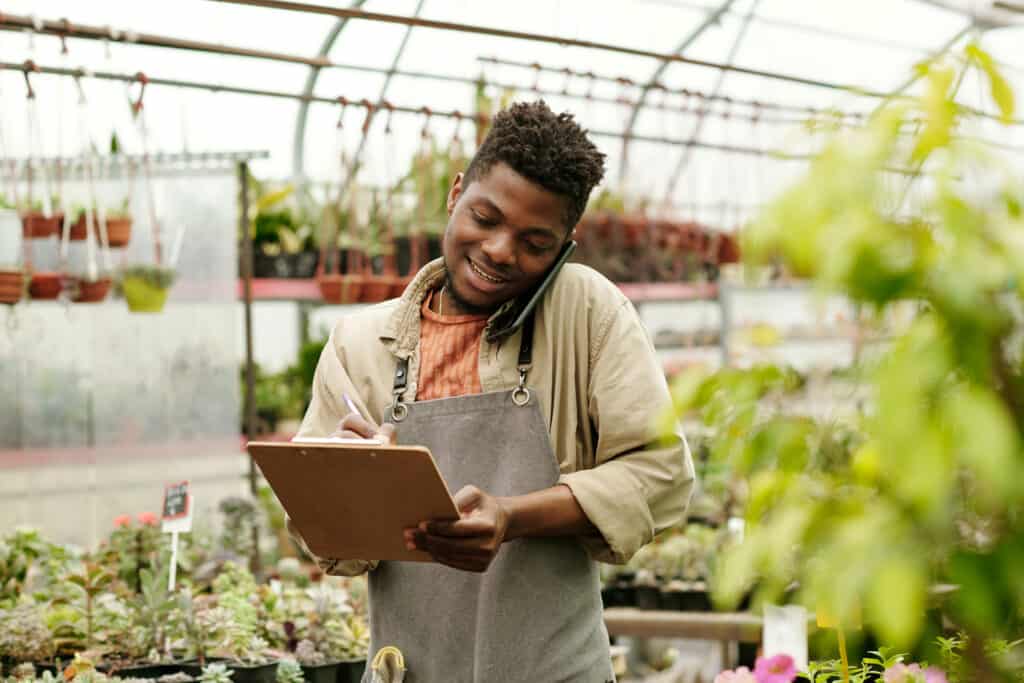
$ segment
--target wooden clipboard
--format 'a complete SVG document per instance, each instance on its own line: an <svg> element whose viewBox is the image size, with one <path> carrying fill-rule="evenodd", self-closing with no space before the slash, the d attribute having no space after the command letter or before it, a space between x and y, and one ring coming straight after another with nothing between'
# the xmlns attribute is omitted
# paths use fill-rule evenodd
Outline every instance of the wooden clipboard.
<svg viewBox="0 0 1024 683"><path fill-rule="evenodd" d="M432 561L427 553L406 550L403 531L427 520L453 520L459 518L457 508L429 450L419 446L290 442L249 442L247 448L311 551L320 557L338 559Z"/></svg>

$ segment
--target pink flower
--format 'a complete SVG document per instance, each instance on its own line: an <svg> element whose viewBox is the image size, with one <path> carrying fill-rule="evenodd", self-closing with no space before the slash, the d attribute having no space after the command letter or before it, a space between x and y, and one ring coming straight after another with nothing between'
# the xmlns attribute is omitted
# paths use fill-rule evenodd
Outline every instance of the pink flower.
<svg viewBox="0 0 1024 683"><path fill-rule="evenodd" d="M158 522L158 517L154 513L150 512L142 512L137 515L137 518L140 524L151 526L156 526Z"/></svg>
<svg viewBox="0 0 1024 683"><path fill-rule="evenodd" d="M947 683L946 677L943 671L935 667L929 667L923 671L919 664L913 663L908 665L901 663L897 663L885 671L883 679L885 683Z"/></svg>
<svg viewBox="0 0 1024 683"><path fill-rule="evenodd" d="M790 683L796 678L796 668L793 658L785 654L781 654L768 658L760 658L756 660L754 673L757 683Z"/></svg>
<svg viewBox="0 0 1024 683"><path fill-rule="evenodd" d="M741 666L734 671L730 670L719 673L715 678L713 683L757 683L757 680L747 667Z"/></svg>
<svg viewBox="0 0 1024 683"><path fill-rule="evenodd" d="M120 515L115 517L113 521L115 527L120 528L126 527L130 527L132 523L132 519L130 515Z"/></svg>

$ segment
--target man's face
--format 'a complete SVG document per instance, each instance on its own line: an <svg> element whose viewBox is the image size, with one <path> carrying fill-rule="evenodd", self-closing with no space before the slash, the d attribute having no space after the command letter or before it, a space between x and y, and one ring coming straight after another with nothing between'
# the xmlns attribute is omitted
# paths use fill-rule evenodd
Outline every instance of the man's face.
<svg viewBox="0 0 1024 683"><path fill-rule="evenodd" d="M522 176L500 161L483 175L464 187L462 173L457 176L449 193L447 206L450 218L445 232L442 249L448 272L448 285L453 298L466 312L489 312L526 291L539 282L554 262L571 229L565 225L565 200Z"/></svg>

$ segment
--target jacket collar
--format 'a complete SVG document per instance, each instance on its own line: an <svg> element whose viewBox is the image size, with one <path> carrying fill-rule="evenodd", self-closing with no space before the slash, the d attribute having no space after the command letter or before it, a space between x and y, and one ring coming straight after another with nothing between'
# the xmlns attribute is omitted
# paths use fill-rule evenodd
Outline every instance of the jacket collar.
<svg viewBox="0 0 1024 683"><path fill-rule="evenodd" d="M438 258L423 266L405 290L384 326L380 338L393 354L401 358L409 358L419 343L420 311L423 303L430 291L437 288L444 281L447 272L442 258ZM485 332L496 323L508 318L516 305L517 300L510 300L497 309L490 317ZM486 334L489 341L496 341Z"/></svg>

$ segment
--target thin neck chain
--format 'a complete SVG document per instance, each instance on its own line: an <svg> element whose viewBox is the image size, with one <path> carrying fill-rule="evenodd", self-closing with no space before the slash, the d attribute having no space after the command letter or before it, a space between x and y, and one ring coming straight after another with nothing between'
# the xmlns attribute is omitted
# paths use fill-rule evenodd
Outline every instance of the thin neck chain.
<svg viewBox="0 0 1024 683"><path fill-rule="evenodd" d="M446 284L441 287L438 299L438 316L443 318L443 298L446 286Z"/></svg>

